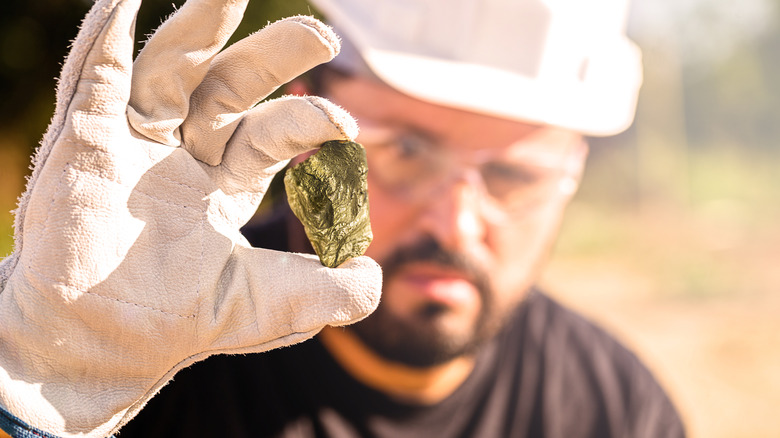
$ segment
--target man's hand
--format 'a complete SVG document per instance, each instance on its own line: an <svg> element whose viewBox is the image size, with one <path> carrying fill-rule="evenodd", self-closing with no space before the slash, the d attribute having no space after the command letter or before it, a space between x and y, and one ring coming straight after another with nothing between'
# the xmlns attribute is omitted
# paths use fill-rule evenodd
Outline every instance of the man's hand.
<svg viewBox="0 0 780 438"><path fill-rule="evenodd" d="M89 13L63 69L55 116L35 158L33 174L16 212L16 249L0 266L0 406L33 427L62 436L106 436L128 421L178 370L212 354L258 352L304 340L326 325L345 325L367 316L379 303L381 269L367 257L356 258L337 269L324 268L315 257L251 248L237 231L254 212L271 179L294 156L328 140L353 138L358 130L350 115L319 98L283 98L254 106L277 87L315 65L329 60L339 51L338 39L326 26L307 16L279 21L219 53L240 20L248 0L190 0L156 32L133 64L134 19L141 0L99 0Z"/></svg>

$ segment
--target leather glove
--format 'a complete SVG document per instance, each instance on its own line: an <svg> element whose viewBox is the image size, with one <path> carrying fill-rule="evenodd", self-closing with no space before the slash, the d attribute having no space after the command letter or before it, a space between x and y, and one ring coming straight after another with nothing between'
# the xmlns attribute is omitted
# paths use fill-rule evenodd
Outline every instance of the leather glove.
<svg viewBox="0 0 780 438"><path fill-rule="evenodd" d="M118 430L180 369L213 354L259 352L308 339L325 325L345 325L367 316L379 302L382 272L376 263L365 257L355 258L336 269L324 268L316 257L251 248L237 229L251 218L271 179L292 157L331 139L353 139L358 130L350 115L324 100L311 97L288 97L255 105L278 86L315 65L330 60L339 50L338 38L325 25L307 16L281 20L221 51L242 16L247 0L190 0L157 30L133 64L134 19L141 0L99 0L89 12L64 66L58 89L56 112L34 160L34 170L16 211L16 249L0 266L0 406L36 429L63 436L105 436Z"/></svg>

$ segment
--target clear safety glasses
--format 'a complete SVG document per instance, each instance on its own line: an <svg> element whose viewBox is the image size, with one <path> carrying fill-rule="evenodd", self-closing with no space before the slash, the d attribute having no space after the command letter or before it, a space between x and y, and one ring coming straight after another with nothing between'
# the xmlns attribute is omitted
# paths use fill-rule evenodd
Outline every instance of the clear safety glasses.
<svg viewBox="0 0 780 438"><path fill-rule="evenodd" d="M424 203L431 202L452 184L462 181L475 188L482 215L490 222L500 224L551 204L553 200L572 195L576 191L584 159L585 148L583 144L569 149L566 153L546 151L538 147L531 151L520 148L514 153L503 152L499 155L495 150L485 149L463 152L441 145L421 134L412 131L364 125L358 140L365 146L369 163L369 178L391 195L410 203Z"/></svg>

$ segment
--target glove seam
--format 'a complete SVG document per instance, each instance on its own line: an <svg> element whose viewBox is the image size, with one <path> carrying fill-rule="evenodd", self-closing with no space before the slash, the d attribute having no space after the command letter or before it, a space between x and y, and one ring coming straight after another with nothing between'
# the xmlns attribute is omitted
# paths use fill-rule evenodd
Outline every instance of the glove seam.
<svg viewBox="0 0 780 438"><path fill-rule="evenodd" d="M321 38L328 42L329 46L331 58L336 56L341 51L341 41L338 35L332 31L331 27L326 25L312 16L306 15L296 15L298 16L289 17L287 20L303 25L313 30L319 34Z"/></svg>
<svg viewBox="0 0 780 438"><path fill-rule="evenodd" d="M187 188L207 198L208 193L204 190L175 180L169 177L159 173L155 172L150 168L147 172L173 184L177 185L181 187ZM206 212L205 208L203 211Z"/></svg>
<svg viewBox="0 0 780 438"><path fill-rule="evenodd" d="M145 173L153 175L177 186L189 189L194 192L206 198L209 194L207 191L171 178L165 175L154 171L152 167L145 171ZM125 185L119 180L108 178L97 173L88 168L82 168L77 165L80 163L65 163L77 171L90 173L109 182L110 182L120 185ZM116 159L117 155L109 151L90 146L88 149L92 152L106 156L112 159ZM78 146L81 144L69 139L64 139L63 140ZM186 206L182 204L173 204L175 205ZM160 145L164 147L168 147L170 146ZM155 198L159 200L163 198ZM206 211L204 208L202 211Z"/></svg>
<svg viewBox="0 0 780 438"><path fill-rule="evenodd" d="M51 198L46 209L45 216L41 222L42 226L40 234L44 236L49 224L50 214L57 199L62 199L59 195L65 185L63 180L64 180L68 172L72 167L71 162L66 162L61 172L57 181L57 184L52 192ZM30 257L31 259L36 260L40 249L42 245L33 245L33 251Z"/></svg>
<svg viewBox="0 0 780 438"><path fill-rule="evenodd" d="M195 290L196 301L200 303L201 299L201 294L200 294L202 282L202 274L205 258L205 237L204 239L205 231L205 226L207 219L205 213L201 215L200 228L200 243L201 247L200 260L200 269L197 270L197 284ZM192 317L197 317L197 319L200 319L200 305L193 309Z"/></svg>
<svg viewBox="0 0 780 438"><path fill-rule="evenodd" d="M186 315L164 310L138 303L131 302L114 297L110 297L87 290L82 289L55 279L48 277L30 266L25 267L25 271L38 277L52 284L84 294L101 298L119 303L141 308L145 310L157 312L167 315L183 319L192 319L196 317L196 312ZM41 294L44 295L38 288L33 288Z"/></svg>
<svg viewBox="0 0 780 438"><path fill-rule="evenodd" d="M39 233L44 236L49 224L50 214L57 199L62 199L58 195L68 183L64 180L70 171L89 173L107 182L122 186L122 182L105 177L87 169L80 169L69 162L66 162L61 172L55 189L52 193L48 208L46 208L46 215L41 222L42 227ZM185 204L181 204L149 193L135 187L136 192L146 197L166 204L184 208L197 208L200 214L200 233L202 237L204 233L204 223L207 210L203 205L194 206ZM29 270L42 278L73 289L80 292L100 296L104 298L137 305L146 308L154 309L154 308L140 304L128 302L81 289L50 278L34 270L28 266ZM164 180L172 183L192 190L200 195L207 196L206 192L202 191L195 187L179 182L160 174L150 171L148 172ZM203 240L201 237L200 263L202 267L205 254L205 250ZM34 246L33 251L30 257L34 260L39 257L40 246ZM201 285L200 276L200 270L198 270L198 283L195 292L196 296L200 298L200 289ZM155 309L164 313L169 313L184 318L195 317L194 311L190 316L181 315L173 312L167 312L160 309ZM98 152L109 153L99 150L94 150Z"/></svg>
<svg viewBox="0 0 780 438"><path fill-rule="evenodd" d="M328 110L326 105L323 104L322 99L316 96L303 96L303 98L310 104L315 107L323 113L326 117L338 130L344 139L350 140L354 139L354 136L348 134L347 129L344 125L341 120L338 120L334 117L332 112Z"/></svg>
<svg viewBox="0 0 780 438"><path fill-rule="evenodd" d="M154 200L159 201L172 206L186 208L195 208L195 206L191 205L178 203L172 200L166 199L149 193L143 190L139 189L135 189L137 193L138 193L147 197ZM207 209L203 208L204 209L199 209L201 215L205 215Z"/></svg>
<svg viewBox="0 0 780 438"><path fill-rule="evenodd" d="M65 60L62 72L57 85L55 113L50 127L44 135L34 154L31 167L33 172L27 179L25 190L19 199L18 206L14 213L14 226L15 232L14 253L20 253L23 246L23 240L24 220L32 191L38 180L45 164L64 130L71 105L75 97L78 86L82 78L83 68L99 37L110 22L112 17L115 13L120 0L105 0L106 5L101 8L96 5L84 19L78 36L71 46L76 47L81 43L81 36L84 35L86 50L78 52L71 51ZM95 15L102 15L102 23L98 26L88 26ZM6 272L11 272L19 262L19 258L15 257L12 266L8 266ZM69 77L69 72L76 72L73 78ZM85 31L84 27L88 27L90 32Z"/></svg>

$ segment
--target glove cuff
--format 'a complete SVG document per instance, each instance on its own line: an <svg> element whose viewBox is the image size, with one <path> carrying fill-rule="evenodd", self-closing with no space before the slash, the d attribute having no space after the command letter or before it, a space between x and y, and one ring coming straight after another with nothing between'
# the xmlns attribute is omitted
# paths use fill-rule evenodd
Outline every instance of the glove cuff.
<svg viewBox="0 0 780 438"><path fill-rule="evenodd" d="M1 429L12 437L17 438L61 438L33 427L22 420L16 417L1 406L0 407L0 429ZM113 435L109 438L114 438Z"/></svg>

